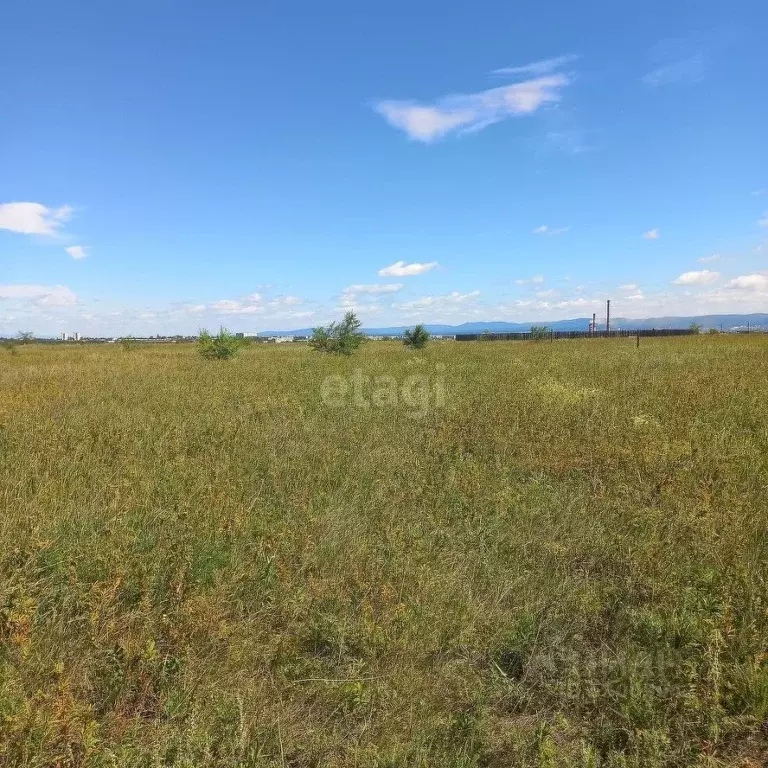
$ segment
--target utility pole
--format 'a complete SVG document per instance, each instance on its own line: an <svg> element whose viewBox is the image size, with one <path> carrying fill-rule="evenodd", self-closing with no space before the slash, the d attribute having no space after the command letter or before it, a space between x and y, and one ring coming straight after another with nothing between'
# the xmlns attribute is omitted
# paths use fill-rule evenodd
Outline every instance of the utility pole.
<svg viewBox="0 0 768 768"><path fill-rule="evenodd" d="M610 309L611 301L609 298L606 303L606 332L610 334Z"/></svg>
<svg viewBox="0 0 768 768"><path fill-rule="evenodd" d="M593 335L595 334L597 330L596 319L596 313L593 313L592 318L592 323L590 329L590 330Z"/></svg>

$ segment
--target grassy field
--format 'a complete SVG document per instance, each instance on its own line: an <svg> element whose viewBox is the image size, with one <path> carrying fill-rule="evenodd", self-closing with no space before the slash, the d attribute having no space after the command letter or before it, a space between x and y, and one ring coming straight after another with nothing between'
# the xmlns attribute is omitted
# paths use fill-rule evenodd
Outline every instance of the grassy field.
<svg viewBox="0 0 768 768"><path fill-rule="evenodd" d="M434 343L418 354L395 343L371 343L347 360L292 345L252 346L231 362L205 362L191 346L23 346L14 355L0 348L0 766L266 766L371 768L763 766L768 750L768 337L705 336L673 339L606 340L529 343ZM397 386L380 379L373 397L364 377L392 375ZM331 376L343 376L352 389L343 397Z"/></svg>

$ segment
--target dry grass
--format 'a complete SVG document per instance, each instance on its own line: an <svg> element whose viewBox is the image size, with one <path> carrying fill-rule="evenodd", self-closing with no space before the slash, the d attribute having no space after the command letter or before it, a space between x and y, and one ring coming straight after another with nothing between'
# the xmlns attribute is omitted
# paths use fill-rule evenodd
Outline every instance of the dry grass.
<svg viewBox="0 0 768 768"><path fill-rule="evenodd" d="M416 354L395 343L369 344L348 361L288 345L251 347L231 363L204 362L191 347L26 346L0 360L0 764L7 766L325 766L465 768L472 766L760 766L766 758L768 705L768 337L647 339L637 351L632 341L435 344ZM406 406L330 408L319 398L322 379L357 368L371 374L444 376L447 402L416 419Z"/></svg>

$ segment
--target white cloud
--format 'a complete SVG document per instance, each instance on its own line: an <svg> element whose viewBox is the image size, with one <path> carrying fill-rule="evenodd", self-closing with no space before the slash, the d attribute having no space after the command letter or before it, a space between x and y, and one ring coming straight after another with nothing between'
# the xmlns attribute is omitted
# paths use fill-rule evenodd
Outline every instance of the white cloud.
<svg viewBox="0 0 768 768"><path fill-rule="evenodd" d="M580 58L578 55L569 54L542 60L519 66L501 68L493 71L493 74L508 76L506 75L526 74L541 75L559 68Z"/></svg>
<svg viewBox="0 0 768 768"><path fill-rule="evenodd" d="M72 208L68 206L63 206L57 209L51 209L39 203L31 202L14 202L10 203L0 204L0 228L23 234L34 234L51 236L57 234L63 224L71 217Z"/></svg>
<svg viewBox="0 0 768 768"><path fill-rule="evenodd" d="M68 254L75 260L79 260L83 259L87 257L87 251L86 247L82 246L70 246L65 249Z"/></svg>
<svg viewBox="0 0 768 768"><path fill-rule="evenodd" d="M757 224L762 227L768 227L768 211L764 212L763 217L758 220Z"/></svg>
<svg viewBox="0 0 768 768"><path fill-rule="evenodd" d="M235 315L241 315L260 314L265 311L263 304L250 302L250 303L237 300L220 300L210 305L210 309L218 314Z"/></svg>
<svg viewBox="0 0 768 768"><path fill-rule="evenodd" d="M551 305L552 309L562 310L581 309L589 307L594 307L600 304L599 300L590 300L582 297L574 299L564 300Z"/></svg>
<svg viewBox="0 0 768 768"><path fill-rule="evenodd" d="M381 294L399 292L403 287L403 285L398 283L393 283L389 284L359 284L351 285L344 289L343 293L348 294L356 294L360 293L371 294Z"/></svg>
<svg viewBox="0 0 768 768"><path fill-rule="evenodd" d="M536 291L537 298L542 299L547 298L551 298L555 297L559 295L557 291L553 289L549 289L547 290L542 290Z"/></svg>
<svg viewBox="0 0 768 768"><path fill-rule="evenodd" d="M562 73L550 73L527 80L470 94L459 94L442 97L432 104L418 104L412 101L387 100L378 103L375 108L393 127L401 129L412 139L424 142L430 142L452 132L464 133L479 130L489 125L514 116L531 114L545 104L560 102L562 89L570 83L570 77ZM544 61L496 72L508 75L516 75L538 71L547 72L565 63L565 58Z"/></svg>
<svg viewBox="0 0 768 768"><path fill-rule="evenodd" d="M53 307L69 306L76 303L77 297L70 289L63 285L48 286L32 284L6 284L0 286L0 300L28 300L33 302L36 306Z"/></svg>
<svg viewBox="0 0 768 768"><path fill-rule="evenodd" d="M720 276L719 272L707 270L691 271L683 273L673 281L674 284L681 285L706 285L717 281Z"/></svg>
<svg viewBox="0 0 768 768"><path fill-rule="evenodd" d="M434 261L423 263L416 262L408 264L403 261L398 261L393 264L379 270L378 275L382 277L401 277L418 275L423 274L438 266L438 262Z"/></svg>
<svg viewBox="0 0 768 768"><path fill-rule="evenodd" d="M439 311L449 307L453 307L470 302L477 298L480 294L480 290L476 290L466 293L462 293L455 291L447 295L433 296L424 296L414 300L395 305L396 309L406 312L419 312L425 310L432 310Z"/></svg>
<svg viewBox="0 0 768 768"><path fill-rule="evenodd" d="M626 292L636 292L639 288L638 284L631 283L629 284L624 284L619 286L619 290Z"/></svg>
<svg viewBox="0 0 768 768"><path fill-rule="evenodd" d="M357 284L346 287L341 294L340 299L340 306L345 309L351 309L355 311L364 311L369 314L373 311L379 311L382 307L375 303L375 297L385 294L395 293L399 291L403 288L402 284L390 283L392 284ZM361 299L360 294L367 298L367 300Z"/></svg>
<svg viewBox="0 0 768 768"><path fill-rule="evenodd" d="M733 291L738 291L753 294L768 294L768 274L764 273L759 273L747 275L739 276L729 281L723 288Z"/></svg>
<svg viewBox="0 0 768 768"><path fill-rule="evenodd" d="M207 305L185 305L182 310L188 313L199 314L207 311L220 315L246 316L268 314L275 317L295 317L313 313L311 312L299 312L290 308L303 304L303 299L292 295L275 297L268 300L260 293L253 293L244 297L236 299L223 299Z"/></svg>
<svg viewBox="0 0 768 768"><path fill-rule="evenodd" d="M519 285L532 284L540 284L544 283L545 279L542 275L538 274L528 279L516 279L514 282Z"/></svg>
<svg viewBox="0 0 768 768"><path fill-rule="evenodd" d="M720 260L721 258L720 254L711 254L711 255L700 257L698 260L699 263L713 263Z"/></svg>
<svg viewBox="0 0 768 768"><path fill-rule="evenodd" d="M571 228L566 226L562 227L551 227L547 225L542 225L537 227L532 230L532 234L554 236L566 233Z"/></svg>
<svg viewBox="0 0 768 768"><path fill-rule="evenodd" d="M644 233L643 236L646 239L651 240L655 240L659 238L659 231L656 227Z"/></svg>

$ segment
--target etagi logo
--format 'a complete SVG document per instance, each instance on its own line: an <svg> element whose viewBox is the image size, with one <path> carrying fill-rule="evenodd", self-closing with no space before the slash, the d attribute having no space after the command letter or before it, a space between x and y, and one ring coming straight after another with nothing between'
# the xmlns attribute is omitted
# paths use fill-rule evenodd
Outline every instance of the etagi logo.
<svg viewBox="0 0 768 768"><path fill-rule="evenodd" d="M355 369L350 376L331 375L324 378L320 390L321 401L327 406L333 408L351 407L364 409L377 408L405 408L411 417L421 418L431 411L443 407L446 399L446 390L443 364L437 364L432 371L408 375L400 381L396 377L387 374L374 376L366 375L361 369Z"/></svg>

